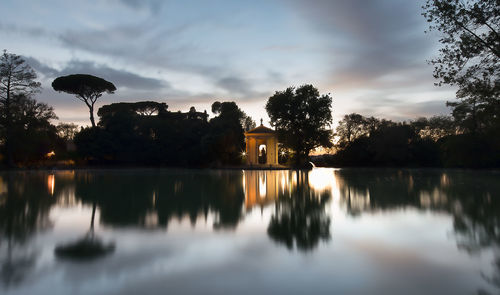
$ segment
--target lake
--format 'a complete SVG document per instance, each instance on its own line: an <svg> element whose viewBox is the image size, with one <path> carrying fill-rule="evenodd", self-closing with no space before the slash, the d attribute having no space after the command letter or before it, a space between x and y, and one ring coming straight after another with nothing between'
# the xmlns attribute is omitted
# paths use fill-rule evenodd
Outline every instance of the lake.
<svg viewBox="0 0 500 295"><path fill-rule="evenodd" d="M0 294L345 294L498 294L500 290L500 173L489 171L369 169L338 169L316 168L310 171L274 171L147 169L5 172L0 174Z"/></svg>

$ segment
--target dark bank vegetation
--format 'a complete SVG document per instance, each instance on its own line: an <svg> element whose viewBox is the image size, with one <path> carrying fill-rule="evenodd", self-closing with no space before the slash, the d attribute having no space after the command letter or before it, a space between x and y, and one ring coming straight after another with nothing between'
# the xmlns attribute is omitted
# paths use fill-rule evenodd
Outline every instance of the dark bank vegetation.
<svg viewBox="0 0 500 295"><path fill-rule="evenodd" d="M217 116L209 120L207 112L199 112L193 107L187 112L169 112L166 103L148 101L133 103L116 103L104 106L97 111L100 120L97 128L85 128L75 135L74 141L80 156L91 164L121 164L144 165L180 166L197 167L231 165L240 165L242 161L242 153L244 146L243 124L248 118L238 107L234 102L215 102L212 106L212 110Z"/></svg>
<svg viewBox="0 0 500 295"><path fill-rule="evenodd" d="M336 130L336 154L313 158L315 163L322 166L336 166L343 167L348 166L417 167L454 167L487 168L500 167L500 142L498 126L493 126L473 133L463 127L453 117L443 116L437 116L429 118L420 118L416 120L407 122L395 122L390 120L367 117L357 114L344 115Z"/></svg>

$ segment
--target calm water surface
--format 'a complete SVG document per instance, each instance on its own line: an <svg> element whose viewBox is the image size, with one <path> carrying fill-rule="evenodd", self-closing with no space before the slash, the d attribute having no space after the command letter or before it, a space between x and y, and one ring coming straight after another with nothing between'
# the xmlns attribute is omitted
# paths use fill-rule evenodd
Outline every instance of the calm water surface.
<svg viewBox="0 0 500 295"><path fill-rule="evenodd" d="M0 294L314 294L500 294L500 172L425 170L339 170L318 168L310 171L120 170L0 173Z"/></svg>

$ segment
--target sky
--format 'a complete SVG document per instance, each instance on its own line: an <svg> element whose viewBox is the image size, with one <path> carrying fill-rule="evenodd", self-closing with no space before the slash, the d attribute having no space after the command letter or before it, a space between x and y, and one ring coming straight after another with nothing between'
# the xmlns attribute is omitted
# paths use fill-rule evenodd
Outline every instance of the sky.
<svg viewBox="0 0 500 295"><path fill-rule="evenodd" d="M323 94L329 93L333 98L332 112L335 121L352 112L400 121L425 116L450 114L444 102L455 99L455 90L448 87L437 87L428 60L437 56L439 48L437 32L425 33L428 26L421 13L424 0L258 0L246 1L224 0L81 0L0 0L0 48L22 56L37 73L43 89L35 98L53 106L60 121L90 126L87 107L70 94L54 92L50 84L56 77L76 73L96 75L114 83L118 90L113 94L103 94L96 107L115 102L131 102L147 100L166 102L171 111L188 111L190 106L209 112L214 101L233 101L258 123L262 117L268 125L265 103L271 95L288 87L312 84Z"/></svg>

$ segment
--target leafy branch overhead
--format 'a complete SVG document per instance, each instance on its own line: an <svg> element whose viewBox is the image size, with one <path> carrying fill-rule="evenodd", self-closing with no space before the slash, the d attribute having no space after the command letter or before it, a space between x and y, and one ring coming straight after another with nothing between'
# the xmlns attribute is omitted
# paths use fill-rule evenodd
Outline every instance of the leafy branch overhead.
<svg viewBox="0 0 500 295"><path fill-rule="evenodd" d="M465 127L465 131L474 133L489 129L499 121L500 103L500 5L498 0L427 0L424 10L423 15L430 24L430 30L438 31L441 35L440 42L442 46L438 57L429 62L434 65L434 77L439 80L438 85L446 84L458 86L457 97L460 101L447 103L453 108L453 117Z"/></svg>

